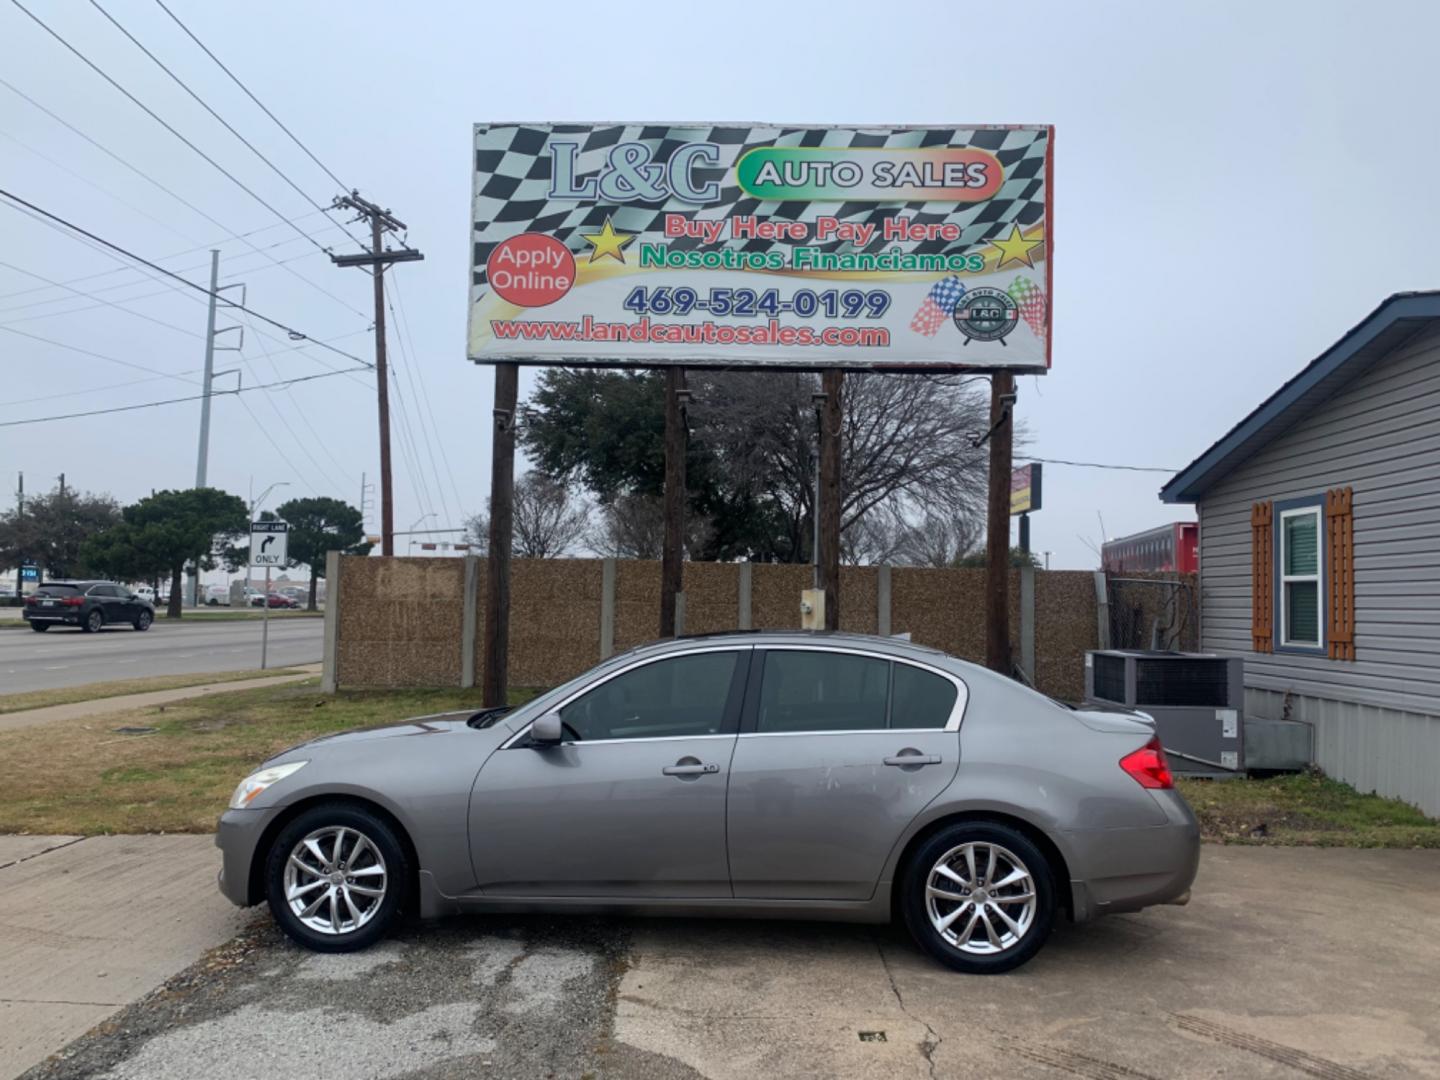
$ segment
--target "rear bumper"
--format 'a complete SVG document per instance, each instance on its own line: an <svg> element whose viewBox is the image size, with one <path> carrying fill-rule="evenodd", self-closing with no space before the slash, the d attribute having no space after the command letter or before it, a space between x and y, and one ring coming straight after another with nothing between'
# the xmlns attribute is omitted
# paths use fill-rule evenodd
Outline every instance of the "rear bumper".
<svg viewBox="0 0 1440 1080"><path fill-rule="evenodd" d="M1078 922L1103 915L1138 911L1157 904L1187 904L1198 868L1200 849L1199 826L1180 794L1172 791L1150 792L1166 812L1167 824L1148 828L1074 831L1064 834L1069 851L1074 918Z"/></svg>
<svg viewBox="0 0 1440 1080"><path fill-rule="evenodd" d="M27 608L22 611L22 619L29 622L53 624L80 625L82 620L78 610L73 614L68 612L62 613L60 609L41 609L33 611Z"/></svg>

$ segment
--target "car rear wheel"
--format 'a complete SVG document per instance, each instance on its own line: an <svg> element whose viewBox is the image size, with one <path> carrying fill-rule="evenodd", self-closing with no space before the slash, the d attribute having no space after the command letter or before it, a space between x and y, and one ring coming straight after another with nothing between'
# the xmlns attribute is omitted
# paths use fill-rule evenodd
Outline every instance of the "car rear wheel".
<svg viewBox="0 0 1440 1080"><path fill-rule="evenodd" d="M49 629L49 623L31 622L29 627L34 631L43 633Z"/></svg>
<svg viewBox="0 0 1440 1080"><path fill-rule="evenodd" d="M1031 840L1011 827L997 823L975 821L945 827L923 843L906 866L901 903L907 927L921 948L958 972L990 974L1011 970L1032 958L1043 945L1052 925L1056 904L1055 885L1047 860Z"/></svg>
<svg viewBox="0 0 1440 1080"><path fill-rule="evenodd" d="M306 810L282 829L269 850L266 867L267 900L277 923L295 942L319 952L347 952L366 948L382 937L395 921L410 873L405 853L393 830L382 819L359 806L328 804Z"/></svg>
<svg viewBox="0 0 1440 1080"><path fill-rule="evenodd" d="M153 620L152 613L145 609L138 615L133 624L135 630L143 632L149 629Z"/></svg>
<svg viewBox="0 0 1440 1080"><path fill-rule="evenodd" d="M82 630L86 632L97 632L104 626L104 616L98 608L91 611L82 624Z"/></svg>

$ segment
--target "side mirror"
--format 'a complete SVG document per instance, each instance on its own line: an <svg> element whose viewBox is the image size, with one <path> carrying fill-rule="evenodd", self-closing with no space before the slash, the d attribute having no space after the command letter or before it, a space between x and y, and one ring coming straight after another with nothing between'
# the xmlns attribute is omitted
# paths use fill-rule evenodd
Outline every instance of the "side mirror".
<svg viewBox="0 0 1440 1080"><path fill-rule="evenodd" d="M530 739L532 744L540 746L552 746L560 744L563 738L563 725L559 712L552 712L541 716L533 722L530 731Z"/></svg>

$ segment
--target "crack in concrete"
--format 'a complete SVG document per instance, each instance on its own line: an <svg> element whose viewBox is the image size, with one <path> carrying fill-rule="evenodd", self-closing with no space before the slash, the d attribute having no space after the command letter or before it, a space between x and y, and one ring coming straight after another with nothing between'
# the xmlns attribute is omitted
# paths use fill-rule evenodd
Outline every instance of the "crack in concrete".
<svg viewBox="0 0 1440 1080"><path fill-rule="evenodd" d="M0 998L0 1004L36 1004L70 1006L89 1006L115 1008L123 1007L126 1003L120 1002L82 1001L47 999L19 998Z"/></svg>
<svg viewBox="0 0 1440 1080"><path fill-rule="evenodd" d="M882 943L877 939L875 943L880 962L889 982L890 987L903 1014L926 1028L927 1036L920 1044L920 1051L927 1063L928 1071L932 1080L937 1076L934 1054L944 1040L929 1022L911 1012L906 1005L884 952Z"/></svg>
<svg viewBox="0 0 1440 1080"><path fill-rule="evenodd" d="M88 838L83 836L74 838L32 854L0 864L0 869L5 869L79 843Z"/></svg>

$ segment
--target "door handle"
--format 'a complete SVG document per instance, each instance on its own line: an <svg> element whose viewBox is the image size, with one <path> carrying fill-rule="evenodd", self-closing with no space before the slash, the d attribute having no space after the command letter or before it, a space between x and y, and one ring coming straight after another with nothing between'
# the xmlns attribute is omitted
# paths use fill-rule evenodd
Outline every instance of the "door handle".
<svg viewBox="0 0 1440 1080"><path fill-rule="evenodd" d="M720 765L711 763L710 764L695 763L691 764L678 764L662 768L662 774L669 776L695 776L718 773Z"/></svg>
<svg viewBox="0 0 1440 1080"><path fill-rule="evenodd" d="M942 759L939 755L914 753L888 756L882 759L885 766L912 767L934 764L940 764Z"/></svg>

